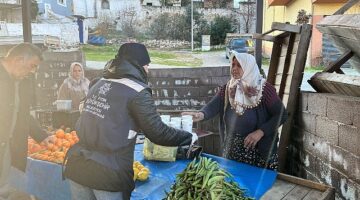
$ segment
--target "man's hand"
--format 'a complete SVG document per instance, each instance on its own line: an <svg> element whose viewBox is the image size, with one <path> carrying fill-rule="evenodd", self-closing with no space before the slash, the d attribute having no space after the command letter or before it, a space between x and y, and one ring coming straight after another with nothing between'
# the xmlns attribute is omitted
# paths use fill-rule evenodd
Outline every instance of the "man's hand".
<svg viewBox="0 0 360 200"><path fill-rule="evenodd" d="M198 122L204 119L204 113L200 112L182 112L181 115L191 115L193 118L193 122Z"/></svg>
<svg viewBox="0 0 360 200"><path fill-rule="evenodd" d="M264 136L264 132L261 130L259 129L251 133L245 138L244 143L244 147L246 148L250 148L254 149L259 140Z"/></svg>

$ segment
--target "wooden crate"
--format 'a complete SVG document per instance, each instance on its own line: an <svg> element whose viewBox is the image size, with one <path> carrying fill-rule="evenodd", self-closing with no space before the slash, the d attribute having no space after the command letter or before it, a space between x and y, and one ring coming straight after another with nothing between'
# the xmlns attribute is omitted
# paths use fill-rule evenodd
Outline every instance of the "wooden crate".
<svg viewBox="0 0 360 200"><path fill-rule="evenodd" d="M288 175L281 173L279 173L273 187L262 196L261 200L335 200L335 192L334 188L318 183L308 180Z"/></svg>

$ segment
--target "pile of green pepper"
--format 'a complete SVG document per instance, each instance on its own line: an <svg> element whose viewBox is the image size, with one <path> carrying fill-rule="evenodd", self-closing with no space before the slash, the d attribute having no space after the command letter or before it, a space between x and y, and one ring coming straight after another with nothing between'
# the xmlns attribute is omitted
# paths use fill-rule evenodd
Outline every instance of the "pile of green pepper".
<svg viewBox="0 0 360 200"><path fill-rule="evenodd" d="M177 175L176 181L171 187L170 191L166 193L167 195L166 200L232 200L250 200L253 198L245 197L244 194L244 190L241 189L236 182L232 181L232 175L220 168L217 162L205 157L199 157L198 159L194 159L186 168L183 172Z"/></svg>

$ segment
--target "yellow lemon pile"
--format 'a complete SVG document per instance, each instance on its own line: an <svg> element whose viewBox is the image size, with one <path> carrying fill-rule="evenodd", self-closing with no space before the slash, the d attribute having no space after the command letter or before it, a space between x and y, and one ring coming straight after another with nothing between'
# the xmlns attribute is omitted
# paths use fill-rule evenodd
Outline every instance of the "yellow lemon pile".
<svg viewBox="0 0 360 200"><path fill-rule="evenodd" d="M144 181L148 179L149 175L150 172L148 168L144 167L139 161L134 161L133 166L134 176L134 180L137 180Z"/></svg>

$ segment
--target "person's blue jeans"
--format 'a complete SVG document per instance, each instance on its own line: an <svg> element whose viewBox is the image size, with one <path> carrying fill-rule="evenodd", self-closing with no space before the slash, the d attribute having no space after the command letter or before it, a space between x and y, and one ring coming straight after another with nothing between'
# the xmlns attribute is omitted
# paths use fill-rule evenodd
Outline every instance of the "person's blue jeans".
<svg viewBox="0 0 360 200"><path fill-rule="evenodd" d="M72 200L128 200L123 197L123 193L121 192L112 192L100 190L91 189L91 188L81 185L73 181L69 180L70 184L71 193L72 197Z"/></svg>

